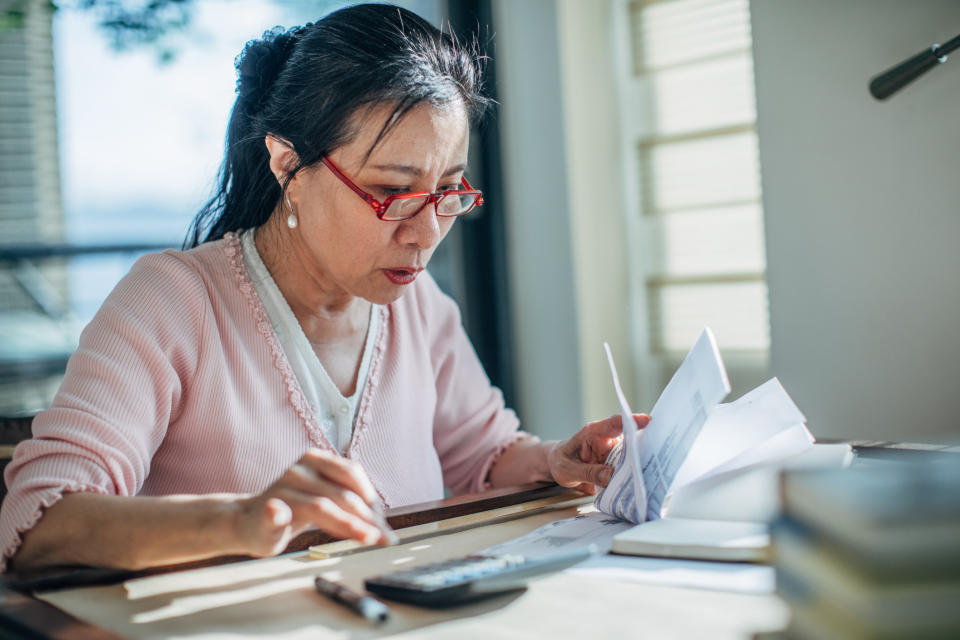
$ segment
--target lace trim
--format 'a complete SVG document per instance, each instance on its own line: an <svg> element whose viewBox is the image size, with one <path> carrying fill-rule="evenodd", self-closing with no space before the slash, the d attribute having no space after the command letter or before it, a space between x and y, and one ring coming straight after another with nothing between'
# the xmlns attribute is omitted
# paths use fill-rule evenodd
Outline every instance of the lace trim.
<svg viewBox="0 0 960 640"><path fill-rule="evenodd" d="M326 437L305 397L286 356L274 332L262 303L257 294L244 265L239 240L236 233L230 232L225 235L224 249L237 278L240 290L254 314L258 330L270 346L276 368L280 371L287 389L289 401L301 419L312 443L339 456L340 452ZM374 348L367 380L358 410L357 422L346 457L351 458L368 423L369 406L379 375L379 366L385 346L387 310L384 306L380 311L381 315L380 329ZM371 481L383 507L389 506L382 490Z"/></svg>
<svg viewBox="0 0 960 640"><path fill-rule="evenodd" d="M481 486L481 490L488 490L493 488L492 484L489 479L490 472L496 463L508 448L517 443L523 441L530 441L536 443L540 442L539 438L533 435L523 431L516 431L508 440L504 441L482 467L480 477L483 478Z"/></svg>
<svg viewBox="0 0 960 640"><path fill-rule="evenodd" d="M379 321L379 329L369 367L366 383L363 390L358 408L357 416L353 435L347 449L346 457L353 458L355 453L359 453L359 449L365 432L369 425L370 407L374 391L378 384L381 373L381 363L383 354L385 350L388 318L388 307L384 306L379 309L380 316ZM385 508L390 506L380 488L374 485L376 492Z"/></svg>
<svg viewBox="0 0 960 640"><path fill-rule="evenodd" d="M8 560L15 554L22 544L23 540L23 534L33 529L41 519L46 510L61 500L66 493L94 493L104 495L108 494L103 488L98 486L78 483L69 483L55 489L47 489L41 496L40 502L25 522L16 526L14 538L4 550L0 562L0 574L8 569Z"/></svg>
<svg viewBox="0 0 960 640"><path fill-rule="evenodd" d="M268 343L274 359L275 366L282 375L287 391L288 399L300 418L311 442L318 447L339 454L335 447L327 439L314 415L312 410L305 398L290 364L273 330L266 313L244 266L238 237L236 233L230 232L225 235L224 249L236 276L240 290L254 314L258 331Z"/></svg>

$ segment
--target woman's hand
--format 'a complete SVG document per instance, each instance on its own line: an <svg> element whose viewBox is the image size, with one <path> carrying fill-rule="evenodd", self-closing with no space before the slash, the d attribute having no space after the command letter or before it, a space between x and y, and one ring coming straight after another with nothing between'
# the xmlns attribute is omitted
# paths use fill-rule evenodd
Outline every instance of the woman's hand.
<svg viewBox="0 0 960 640"><path fill-rule="evenodd" d="M379 512L379 502L375 490L361 467L355 462L321 450L311 450L262 493L239 501L240 510L237 522L237 532L243 552L258 556L274 555L284 550L293 537L308 529L317 528L335 537L360 541L367 544L396 542L396 537Z"/></svg>
<svg viewBox="0 0 960 640"><path fill-rule="evenodd" d="M622 438L621 415L614 415L609 418L589 423L569 439L556 443L547 455L547 462L554 481L564 487L575 487L587 494L594 495L597 485L604 487L609 483L613 470L611 466L604 464L609 453ZM649 423L650 417L644 414L634 414L637 428L642 429Z"/></svg>

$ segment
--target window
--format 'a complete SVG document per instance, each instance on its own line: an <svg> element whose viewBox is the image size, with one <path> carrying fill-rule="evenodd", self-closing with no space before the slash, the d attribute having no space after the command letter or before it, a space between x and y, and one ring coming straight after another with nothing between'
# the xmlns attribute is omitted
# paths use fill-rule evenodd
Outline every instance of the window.
<svg viewBox="0 0 960 640"><path fill-rule="evenodd" d="M627 197L635 274L632 294L634 314L646 314L644 335L638 336L640 369L656 368L643 394L656 397L704 326L712 327L728 367L735 396L759 383L767 376L769 339L762 214L748 0L641 0L621 3L616 8L627 27L619 29L619 55L629 56L619 83L626 180L637 189Z"/></svg>

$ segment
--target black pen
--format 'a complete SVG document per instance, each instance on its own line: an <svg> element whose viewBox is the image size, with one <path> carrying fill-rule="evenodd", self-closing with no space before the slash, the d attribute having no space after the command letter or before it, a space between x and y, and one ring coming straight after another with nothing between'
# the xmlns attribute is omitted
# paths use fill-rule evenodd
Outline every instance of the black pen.
<svg viewBox="0 0 960 640"><path fill-rule="evenodd" d="M341 584L327 580L318 576L314 578L317 591L335 601L348 607L372 623L381 624L389 618L389 610L386 605L372 597L359 594Z"/></svg>

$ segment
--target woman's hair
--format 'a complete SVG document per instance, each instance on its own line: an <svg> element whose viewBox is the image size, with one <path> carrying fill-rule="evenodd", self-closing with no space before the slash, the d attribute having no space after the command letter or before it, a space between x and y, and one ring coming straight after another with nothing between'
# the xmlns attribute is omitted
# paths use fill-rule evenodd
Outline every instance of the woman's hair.
<svg viewBox="0 0 960 640"><path fill-rule="evenodd" d="M341 9L314 23L284 30L279 27L265 33L261 39L248 42L236 61L238 74L237 97L227 129L226 154L218 178L217 191L193 220L184 245L189 248L221 237L226 233L265 224L281 198L287 182L297 171L315 164L338 147L350 142L356 133L357 109L389 103L393 108L368 154L410 109L423 102L440 105L462 100L472 125L478 123L490 101L482 93L483 56L475 39L466 47L451 34L443 33L409 10L386 4L362 4ZM263 139L270 134L291 144L300 161L280 185L269 167L269 154Z"/></svg>

